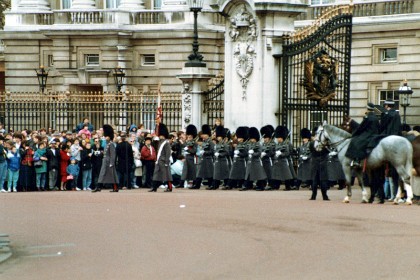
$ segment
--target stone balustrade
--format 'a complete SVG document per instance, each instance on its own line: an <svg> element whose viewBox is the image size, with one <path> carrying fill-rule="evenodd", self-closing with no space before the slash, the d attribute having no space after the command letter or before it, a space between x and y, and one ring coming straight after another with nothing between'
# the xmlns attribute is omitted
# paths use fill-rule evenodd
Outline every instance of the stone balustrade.
<svg viewBox="0 0 420 280"><path fill-rule="evenodd" d="M181 23L189 21L187 14L191 12L189 11L146 10L131 11L119 10L87 10L83 11L79 10L53 10L55 11L41 12L20 13L14 12L6 12L6 26L37 25L45 25L64 24L69 25L92 24L127 24L131 25L146 24L162 24ZM213 24L220 25L225 25L225 20L223 16L213 11L205 11L204 14L208 17Z"/></svg>
<svg viewBox="0 0 420 280"><path fill-rule="evenodd" d="M420 12L420 4L416 8L414 0L383 0L385 1L360 2L354 1L353 15L356 17L377 16L386 15L405 14L409 13ZM309 7L307 14L301 14L298 18L298 20L311 20L315 19L320 16L323 12L332 5L316 5Z"/></svg>

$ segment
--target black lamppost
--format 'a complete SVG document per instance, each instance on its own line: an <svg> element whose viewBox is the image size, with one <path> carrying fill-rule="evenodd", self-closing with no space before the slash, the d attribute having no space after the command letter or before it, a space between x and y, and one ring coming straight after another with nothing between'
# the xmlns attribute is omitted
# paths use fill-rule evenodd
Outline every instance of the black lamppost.
<svg viewBox="0 0 420 280"><path fill-rule="evenodd" d="M413 93L413 92L410 86L409 87L406 78L403 82L403 86L400 87L398 93L399 93L400 103L404 110L403 113L403 124L406 124L406 107L410 106L411 97Z"/></svg>
<svg viewBox="0 0 420 280"><path fill-rule="evenodd" d="M187 67L206 67L206 63L202 62L203 56L197 52L199 48L198 37L197 22L198 12L202 11L204 0L187 0L188 5L190 9L194 14L194 34L192 48L193 52L188 57L189 61L185 63L186 68Z"/></svg>
<svg viewBox="0 0 420 280"><path fill-rule="evenodd" d="M47 83L48 74L48 70L46 70L45 71L44 66L41 65L39 68L40 69L35 69L37 76L40 88L42 93L44 93L45 88Z"/></svg>
<svg viewBox="0 0 420 280"><path fill-rule="evenodd" d="M123 70L119 65L118 67L114 69L114 74L115 83L117 87L118 92L120 92L123 85L123 80L125 76L125 74Z"/></svg>

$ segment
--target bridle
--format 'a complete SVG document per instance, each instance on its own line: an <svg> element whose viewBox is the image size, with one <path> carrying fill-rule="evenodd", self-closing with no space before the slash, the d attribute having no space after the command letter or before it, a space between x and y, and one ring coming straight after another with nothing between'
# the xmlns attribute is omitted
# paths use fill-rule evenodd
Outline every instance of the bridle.
<svg viewBox="0 0 420 280"><path fill-rule="evenodd" d="M322 128L321 127L320 131L316 137L319 144L322 148L326 148L329 151L336 150L336 146L337 147L352 136L346 137L336 142L331 143L327 132ZM321 140L322 138L323 135L324 140ZM337 154L339 151L340 150L337 150Z"/></svg>

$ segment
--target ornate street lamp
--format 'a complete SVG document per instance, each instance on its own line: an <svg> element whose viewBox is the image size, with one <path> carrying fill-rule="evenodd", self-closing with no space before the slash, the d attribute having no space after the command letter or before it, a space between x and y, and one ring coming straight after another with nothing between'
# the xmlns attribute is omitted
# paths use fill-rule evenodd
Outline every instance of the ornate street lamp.
<svg viewBox="0 0 420 280"><path fill-rule="evenodd" d="M46 70L45 71L44 66L41 65L39 68L40 69L35 69L37 76L40 88L42 93L44 93L45 88L47 83L48 74L48 70Z"/></svg>
<svg viewBox="0 0 420 280"><path fill-rule="evenodd" d="M198 12L202 11L204 0L187 0L188 5L190 9L194 14L194 34L192 48L193 52L188 57L189 61L184 65L187 67L206 67L206 63L202 62L203 57L202 55L198 53L199 46L198 41L198 37L197 22Z"/></svg>
<svg viewBox="0 0 420 280"><path fill-rule="evenodd" d="M119 65L118 67L114 69L114 74L115 83L117 87L118 92L120 92L123 85L123 80L125 76L125 74L123 70Z"/></svg>
<svg viewBox="0 0 420 280"><path fill-rule="evenodd" d="M410 86L409 87L406 78L403 82L403 86L400 87L398 93L399 93L400 103L404 110L403 113L403 124L406 124L406 107L410 106L411 97L413 93L413 92Z"/></svg>

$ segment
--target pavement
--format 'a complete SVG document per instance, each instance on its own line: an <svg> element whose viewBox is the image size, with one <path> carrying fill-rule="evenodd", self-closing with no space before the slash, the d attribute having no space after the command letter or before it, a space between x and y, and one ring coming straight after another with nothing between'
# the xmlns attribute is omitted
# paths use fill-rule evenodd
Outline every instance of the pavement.
<svg viewBox="0 0 420 280"><path fill-rule="evenodd" d="M0 193L0 232L8 234L13 257L0 264L0 280L97 279L334 279L415 279L420 273L420 209L418 205L361 204L361 190L354 190L351 204L341 203L346 191L331 190L329 194L331 201L316 200L309 201L310 194L309 190L258 192L221 191L175 189L173 193L163 193L161 188L157 193L149 193L144 189L113 192L103 191L99 193L80 192Z"/></svg>

